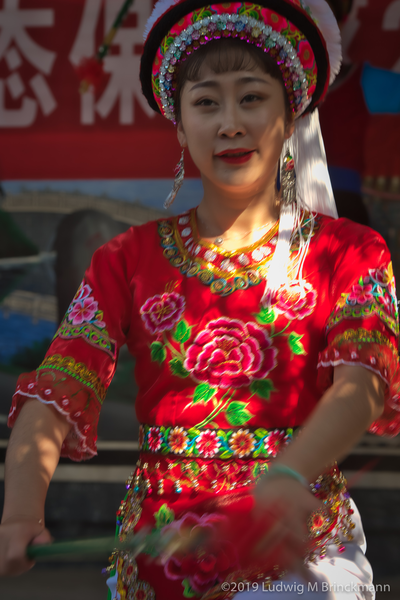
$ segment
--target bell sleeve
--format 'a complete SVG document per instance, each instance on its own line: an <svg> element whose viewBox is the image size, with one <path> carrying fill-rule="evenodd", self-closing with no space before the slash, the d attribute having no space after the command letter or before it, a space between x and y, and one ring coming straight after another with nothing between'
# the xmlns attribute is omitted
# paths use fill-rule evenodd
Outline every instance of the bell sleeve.
<svg viewBox="0 0 400 600"><path fill-rule="evenodd" d="M330 302L331 310L326 323L326 348L319 354L318 373L319 388L324 391L333 384L333 368L340 365L359 365L377 374L385 383L385 404L384 411L380 418L371 425L369 432L381 435L395 436L400 430L400 374L398 358L398 340L399 328L396 292L392 264L389 251L382 237L371 229L354 223L346 219L333 222L328 260L331 273L329 294L326 300Z"/></svg>
<svg viewBox="0 0 400 600"><path fill-rule="evenodd" d="M77 461L90 458L96 454L97 426L101 407L115 371L119 348L125 343L129 329L132 306L132 282L137 254L135 232L132 227L128 232L118 236L97 250L93 256L91 264L57 331L42 363L35 372L23 374L19 377L8 420L9 428L13 426L24 403L29 399L36 399L45 404L53 406L72 426L70 431L62 446L61 454Z"/></svg>

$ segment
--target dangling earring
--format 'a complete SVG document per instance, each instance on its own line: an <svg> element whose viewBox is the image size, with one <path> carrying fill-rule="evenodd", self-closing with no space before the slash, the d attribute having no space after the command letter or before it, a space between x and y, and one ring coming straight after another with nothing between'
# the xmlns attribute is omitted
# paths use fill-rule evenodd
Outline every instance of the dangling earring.
<svg viewBox="0 0 400 600"><path fill-rule="evenodd" d="M283 163L280 174L281 184L281 201L283 205L289 205L295 202L296 198L296 175L293 158L288 151L287 151L283 160Z"/></svg>
<svg viewBox="0 0 400 600"><path fill-rule="evenodd" d="M164 203L164 208L167 209L171 206L178 192L182 185L184 178L185 173L184 164L184 147L182 150L181 157L174 171L175 176L172 190L167 197Z"/></svg>

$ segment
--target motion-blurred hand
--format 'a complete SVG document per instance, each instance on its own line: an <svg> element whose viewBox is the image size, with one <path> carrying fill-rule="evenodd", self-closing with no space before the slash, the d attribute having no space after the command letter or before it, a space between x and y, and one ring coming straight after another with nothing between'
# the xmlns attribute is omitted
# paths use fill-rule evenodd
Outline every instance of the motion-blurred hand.
<svg viewBox="0 0 400 600"><path fill-rule="evenodd" d="M307 521L313 512L323 507L322 502L315 497L303 484L287 476L277 474L272 477L261 479L255 488L254 493L255 505L253 510L255 519L260 526L258 537L252 551L258 562L261 557L279 556L279 564L286 569L306 575L303 558L307 550L308 542L308 534ZM264 515L267 527L263 530Z"/></svg>
<svg viewBox="0 0 400 600"><path fill-rule="evenodd" d="M7 521L0 525L0 576L15 576L27 571L34 566L34 561L28 559L26 552L29 545L38 545L50 543L52 538L49 532L42 523L35 519L20 519L16 518Z"/></svg>

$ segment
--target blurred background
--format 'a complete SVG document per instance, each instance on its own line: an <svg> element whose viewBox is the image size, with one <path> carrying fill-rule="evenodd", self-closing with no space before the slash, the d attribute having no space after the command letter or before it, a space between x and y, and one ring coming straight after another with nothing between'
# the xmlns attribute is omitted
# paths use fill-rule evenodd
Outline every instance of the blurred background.
<svg viewBox="0 0 400 600"><path fill-rule="evenodd" d="M3 498L4 458L9 432L5 424L18 374L37 368L96 248L127 228L166 215L161 205L171 188L173 171L181 153L171 123L150 111L140 91L139 72L143 28L154 4L153 0L135 0L112 43L104 64L105 74L98 88L80 94L76 68L82 58L94 56L123 5L125 0L0 0L0 506ZM330 172L340 215L367 224L382 234L391 249L396 277L400 280L400 0L330 0L342 31L344 59L342 70L320 112ZM135 387L131 357L124 349L100 419L99 456L84 465L61 460L47 500L47 523L56 539L114 534L114 516L124 492L124 482L136 461L138 428L133 409ZM391 592L378 593L377 598L400 598L400 517L397 509L400 499L400 440L377 438L367 435L342 465L361 512L369 544L368 554L378 583L391 585ZM99 573L107 558L102 562L41 565L17 580L0 580L0 596L12 600L51 600L106 598L105 585ZM196 204L201 198L201 186L195 166L187 159L186 180L172 210L177 213ZM362 468L362 477L353 477Z"/></svg>

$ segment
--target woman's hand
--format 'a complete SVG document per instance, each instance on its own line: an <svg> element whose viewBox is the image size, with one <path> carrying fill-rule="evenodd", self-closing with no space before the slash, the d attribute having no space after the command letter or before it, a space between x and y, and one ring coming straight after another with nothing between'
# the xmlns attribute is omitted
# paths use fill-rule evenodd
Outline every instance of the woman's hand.
<svg viewBox="0 0 400 600"><path fill-rule="evenodd" d="M254 489L255 504L254 511L256 519L260 524L260 531L262 531L263 516L265 516L267 527L265 533L260 533L252 551L259 562L261 557L279 556L281 562L285 569L298 572L304 576L306 571L304 565L304 555L307 549L308 535L307 521L313 512L324 506L302 483L286 475L280 474L275 474L261 479Z"/></svg>
<svg viewBox="0 0 400 600"><path fill-rule="evenodd" d="M50 543L52 538L48 530L45 528L43 523L34 518L30 519L16 517L15 519L11 518L0 525L0 576L15 576L27 571L34 566L34 562L27 557L27 547L30 545L38 545Z"/></svg>

